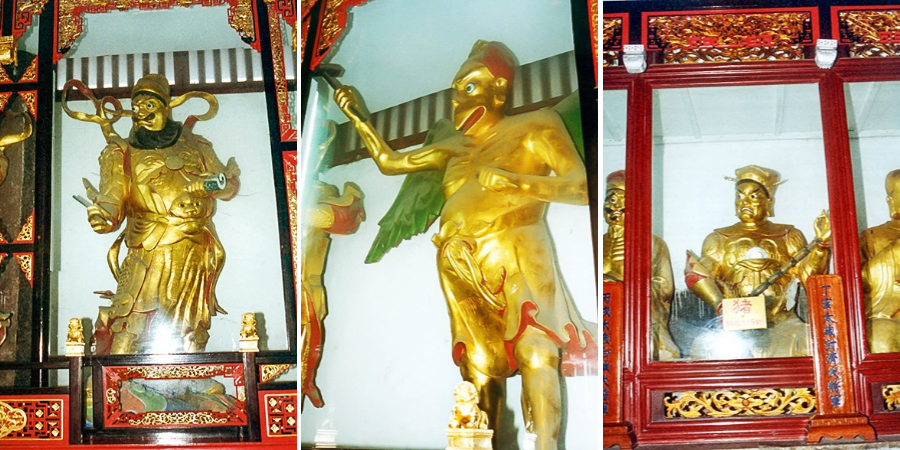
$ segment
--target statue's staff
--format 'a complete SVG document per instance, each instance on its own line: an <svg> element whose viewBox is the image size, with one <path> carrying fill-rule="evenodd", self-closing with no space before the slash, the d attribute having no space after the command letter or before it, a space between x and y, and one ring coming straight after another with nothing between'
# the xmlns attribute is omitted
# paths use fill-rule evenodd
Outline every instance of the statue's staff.
<svg viewBox="0 0 900 450"><path fill-rule="evenodd" d="M791 269L802 261L815 247L821 243L821 241L818 237L813 239L810 243L795 254L778 269L768 277L759 285L750 292L748 297L752 297L760 295L769 287L775 283Z"/></svg>

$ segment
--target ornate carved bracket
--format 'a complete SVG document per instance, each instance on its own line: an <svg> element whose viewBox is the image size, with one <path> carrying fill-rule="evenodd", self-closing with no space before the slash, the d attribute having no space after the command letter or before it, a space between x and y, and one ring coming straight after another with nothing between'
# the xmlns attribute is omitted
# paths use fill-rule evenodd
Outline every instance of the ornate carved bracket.
<svg viewBox="0 0 900 450"><path fill-rule="evenodd" d="M328 54L345 28L349 9L366 2L368 0L321 0L323 3L316 36L316 40L311 61L311 67L315 68Z"/></svg>

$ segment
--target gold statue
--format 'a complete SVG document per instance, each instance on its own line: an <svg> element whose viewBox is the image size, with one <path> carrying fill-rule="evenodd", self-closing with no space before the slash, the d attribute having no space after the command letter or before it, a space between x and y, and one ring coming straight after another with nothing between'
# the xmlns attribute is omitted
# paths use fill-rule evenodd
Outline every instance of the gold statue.
<svg viewBox="0 0 900 450"><path fill-rule="evenodd" d="M670 304L674 294L674 276L668 247L662 239L653 234L652 239L651 311L652 355L654 360L664 361L680 357L680 352L669 331ZM624 255L625 197L625 170L619 170L607 175L604 208L604 218L608 226L608 231L603 236L603 268L604 280L623 281Z"/></svg>
<svg viewBox="0 0 900 450"><path fill-rule="evenodd" d="M0 185L4 182L8 174L9 160L5 153L6 148L12 145L23 141L27 139L32 135L33 129L33 122L29 113L24 111L22 112L8 114L6 118L10 119L16 117L23 117L24 121L22 127L15 127L22 129L16 132L3 134L0 138Z"/></svg>
<svg viewBox="0 0 900 450"><path fill-rule="evenodd" d="M83 328L82 321L77 318L71 318L68 324L68 329L67 333L66 344L84 344Z"/></svg>
<svg viewBox="0 0 900 450"><path fill-rule="evenodd" d="M881 225L867 229L861 233L860 238L863 289L866 301L867 332L871 353L900 352L900 292L897 280L900 276L900 220L900 170L893 170L887 174L885 181L890 220Z"/></svg>
<svg viewBox="0 0 900 450"><path fill-rule="evenodd" d="M126 219L125 228L108 252L108 264L118 284L109 306L101 306L92 340L98 354L117 354L163 352L196 352L204 350L208 341L211 316L224 312L216 301L215 286L226 256L212 222L217 200L230 200L238 192L240 171L233 157L225 165L220 162L210 142L192 132L195 122L213 118L219 105L211 94L193 91L172 100L168 80L160 74L150 74L140 79L132 89L132 111L123 111L114 98L95 99L89 90L76 80L68 82L63 94L63 108L72 118L98 123L108 143L99 157L101 179L99 190L84 179L89 201L85 200L89 222L96 233L108 233L118 230ZM188 99L200 97L210 104L208 112L200 116L189 116L183 124L172 119L171 110ZM96 115L71 111L66 104L66 94L73 86L92 100L97 109ZM124 115L131 115L132 127L128 140L118 137L111 124ZM119 265L119 247L124 242L129 251Z"/></svg>
<svg viewBox="0 0 900 450"><path fill-rule="evenodd" d="M728 339L730 348L723 349L718 345L725 341L712 332L698 337L694 343L691 356L695 359L716 359L780 357L809 355L809 328L789 306L791 294L796 294L797 282L803 287L810 275L825 274L830 254L831 230L829 219L825 211L814 220L816 238L809 246L801 231L792 226L770 222L768 218L774 215L774 197L776 189L782 182L779 173L771 169L751 165L735 170L736 177L727 179L735 182L735 213L740 222L716 230L703 241L702 255L698 258L689 253L685 274L688 287L721 315L722 299L765 295L767 329L763 332L741 332L746 347L736 346Z"/></svg>
<svg viewBox="0 0 900 450"><path fill-rule="evenodd" d="M480 407L488 416L489 426L496 427L503 407L506 379L517 371L522 375L524 420L527 431L537 435L537 449L556 449L561 419L561 349L575 347L583 349L595 342L596 325L582 320L561 279L545 217L550 201L581 205L588 204L585 166L559 113L546 109L507 117L505 110L517 63L514 54L502 43L478 41L452 81L453 126L441 121L432 129L432 142L419 149L403 153L395 152L379 135L358 92L346 85L334 91L335 101L352 122L381 172L390 175L422 171L437 173L443 205L440 214L440 230L432 239L438 250L437 266L450 317L454 357L464 380L472 382L478 389Z"/></svg>
<svg viewBox="0 0 900 450"><path fill-rule="evenodd" d="M351 182L345 183L343 195L335 186L316 180L314 188L314 203L303 211L304 229L301 242L301 395L309 398L312 404L321 408L324 404L319 390L315 383L315 377L321 354L323 322L327 312L327 301L323 277L332 234L347 235L354 233L365 218L363 203L363 193L357 185Z"/></svg>
<svg viewBox="0 0 900 450"><path fill-rule="evenodd" d="M454 399L455 403L451 413L451 418L447 428L466 429L488 429L488 420L486 414L478 406L478 393L475 385L467 381L463 381L457 385L454 391Z"/></svg>
<svg viewBox="0 0 900 450"><path fill-rule="evenodd" d="M244 313L242 316L240 334L241 339L247 339L258 338L256 324L257 326L257 322L254 313Z"/></svg>

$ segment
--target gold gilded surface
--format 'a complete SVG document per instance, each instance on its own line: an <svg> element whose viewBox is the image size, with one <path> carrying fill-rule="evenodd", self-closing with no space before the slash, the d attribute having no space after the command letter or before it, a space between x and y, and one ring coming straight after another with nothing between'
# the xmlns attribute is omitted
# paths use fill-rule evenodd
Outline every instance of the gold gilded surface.
<svg viewBox="0 0 900 450"><path fill-rule="evenodd" d="M68 324L68 328L66 342L67 345L72 344L84 344L83 325L81 319L75 318L71 318Z"/></svg>
<svg viewBox="0 0 900 450"><path fill-rule="evenodd" d="M882 395L885 401L885 404L888 410L895 410L900 404L900 385L893 384L895 385L882 385Z"/></svg>
<svg viewBox="0 0 900 450"><path fill-rule="evenodd" d="M777 389L752 389L682 392L667 393L664 398L667 418L691 418L708 417L717 418L739 416L769 416L807 414L812 414L816 407L816 397L811 388L781 388Z"/></svg>
<svg viewBox="0 0 900 450"><path fill-rule="evenodd" d="M884 184L888 209L889 220L883 224L864 230L860 235L859 240L861 252L861 272L867 322L867 333L870 351L874 353L900 352L900 295L900 288L896 280L900 279L900 222L900 170L893 170L886 175Z"/></svg>
<svg viewBox="0 0 900 450"><path fill-rule="evenodd" d="M816 238L812 244L808 244L803 232L791 225L774 223L768 219L775 215L774 206L776 189L783 182L778 171L754 165L749 165L735 170L735 177L725 177L734 182L735 214L739 221L729 226L716 229L704 239L700 257L690 251L684 278L689 289L715 309L721 317L722 299L748 297L764 294L768 328L764 332L749 334L731 334L723 337L721 325L699 335L691 346L692 359L725 359L809 356L809 326L799 318L789 300L790 293L799 285L804 287L809 276L827 273L830 254L831 223L825 210L813 222ZM792 261L794 265L786 267Z"/></svg>
<svg viewBox="0 0 900 450"><path fill-rule="evenodd" d="M223 373L226 368L222 365L210 365L208 366L152 366L130 367L124 372L124 375L137 375L144 378L153 379L201 378L213 376Z"/></svg>
<svg viewBox="0 0 900 450"><path fill-rule="evenodd" d="M106 394L106 398L107 404L115 404L117 401L117 393L115 389L113 388L108 388L105 393Z"/></svg>
<svg viewBox="0 0 900 450"><path fill-rule="evenodd" d="M894 36L900 37L900 10L861 10L857 11L841 11L838 16L841 22L852 35L854 43L849 46L849 56L858 58L900 56L900 44Z"/></svg>
<svg viewBox="0 0 900 450"><path fill-rule="evenodd" d="M19 11L38 15L43 13L44 8L49 0L19 0L16 4Z"/></svg>
<svg viewBox="0 0 900 450"><path fill-rule="evenodd" d="M603 43L605 47L614 37L617 33L622 34L623 20L622 18L603 18ZM614 51L603 52L603 66L605 67L618 65L618 53ZM600 49L598 46L597 50L599 53Z"/></svg>
<svg viewBox="0 0 900 450"><path fill-rule="evenodd" d="M253 0L236 0L229 10L229 22L232 28L235 29L242 38L252 41L256 39L254 14L253 11Z"/></svg>
<svg viewBox="0 0 900 450"><path fill-rule="evenodd" d="M205 351L213 316L226 313L217 300L215 287L225 261L225 251L215 230L213 219L219 201L229 201L237 194L240 184L240 170L233 156L223 165L210 141L192 132L195 122L212 119L218 111L218 101L210 93L193 91L171 99L169 81L161 74L149 74L138 80L132 90L132 110L123 110L118 101L109 97L98 99L79 80L68 80L62 95L63 110L74 119L98 124L108 145L99 153L100 177L99 189L84 178L86 217L94 233L105 234L124 228L107 253L107 262L117 285L108 306L100 306L92 341L97 354L168 353ZM209 109L201 115L190 115L182 122L174 120L172 111L192 97L206 100ZM74 88L87 96L97 111L93 114L71 110L67 104L68 92ZM113 122L128 115L133 123L128 138L120 137L112 127ZM128 253L120 259L123 244Z"/></svg>
<svg viewBox="0 0 900 450"><path fill-rule="evenodd" d="M33 272L32 263L33 255L29 253L27 254L14 254L19 264L20 268L25 275L29 282L32 282Z"/></svg>
<svg viewBox="0 0 900 450"><path fill-rule="evenodd" d="M556 449L563 405L561 400L560 343L586 349L589 336L597 336L597 325L583 320L566 290L554 261L555 252L545 218L550 201L585 206L588 202L586 171L582 160L558 113L546 109L507 117L506 105L518 63L514 54L502 43L478 41L452 80L453 120L443 119L432 128L434 142L416 150L402 153L394 151L379 134L358 91L347 85L334 91L335 102L352 123L380 172L389 176L422 171L443 171L439 232L431 240L436 245L438 271L450 318L452 339L463 379L476 385L480 398L479 407L487 413L489 426L496 427L503 405L505 379L515 373L510 361L515 362L522 381L522 398L525 428L536 435L535 449ZM562 328L574 326L574 337Z"/></svg>
<svg viewBox="0 0 900 450"><path fill-rule="evenodd" d="M458 384L454 391L454 405L452 409L448 428L459 429L488 429L488 419L485 413L478 406L478 392L474 384L465 381Z"/></svg>
<svg viewBox="0 0 900 450"><path fill-rule="evenodd" d="M34 238L33 229L34 231L34 214L33 212L26 221L16 238L14 242L33 242Z"/></svg>
<svg viewBox="0 0 900 450"><path fill-rule="evenodd" d="M6 403L0 401L0 438L5 437L11 433L19 431L23 429L27 423L27 415L22 409L14 408Z"/></svg>
<svg viewBox="0 0 900 450"><path fill-rule="evenodd" d="M652 356L653 360L665 361L680 357L680 352L669 331L670 305L675 292L674 276L669 251L665 242L657 236L652 235L651 275L651 304ZM603 236L603 270L604 280L615 281L623 281L625 254L624 240L626 219L625 170L617 170L607 176L604 203L604 218L608 226L608 231Z"/></svg>
<svg viewBox="0 0 900 450"><path fill-rule="evenodd" d="M293 366L292 364L279 364L275 365L267 364L260 366L260 383L265 383L271 381L289 371Z"/></svg>
<svg viewBox="0 0 900 450"><path fill-rule="evenodd" d="M803 58L803 46L790 42L804 31L804 23L810 19L810 13L783 13L685 15L681 16L661 16L651 17L649 23L650 27L655 27L657 36L666 46L663 52L665 63L739 62L744 61L785 60L798 60Z"/></svg>
<svg viewBox="0 0 900 450"><path fill-rule="evenodd" d="M139 419L128 419L129 425L198 425L226 423L228 418L219 418L208 412L149 412L142 413Z"/></svg>

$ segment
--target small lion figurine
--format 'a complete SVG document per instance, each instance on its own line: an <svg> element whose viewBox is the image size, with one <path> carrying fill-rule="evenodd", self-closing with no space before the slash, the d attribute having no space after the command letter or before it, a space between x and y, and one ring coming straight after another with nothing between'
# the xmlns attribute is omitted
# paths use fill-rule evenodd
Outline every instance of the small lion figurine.
<svg viewBox="0 0 900 450"><path fill-rule="evenodd" d="M83 325L81 320L77 318L72 318L69 322L68 327L68 331L66 341L67 344L84 344Z"/></svg>
<svg viewBox="0 0 900 450"><path fill-rule="evenodd" d="M487 429L488 425L487 416L478 406L479 399L476 387L470 382L464 381L457 385L454 392L454 396L455 404L452 410L451 418L448 427L456 429Z"/></svg>
<svg viewBox="0 0 900 450"><path fill-rule="evenodd" d="M247 339L257 338L257 332L255 314L253 313L245 313L242 315L240 335L242 339Z"/></svg>

